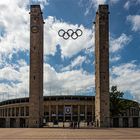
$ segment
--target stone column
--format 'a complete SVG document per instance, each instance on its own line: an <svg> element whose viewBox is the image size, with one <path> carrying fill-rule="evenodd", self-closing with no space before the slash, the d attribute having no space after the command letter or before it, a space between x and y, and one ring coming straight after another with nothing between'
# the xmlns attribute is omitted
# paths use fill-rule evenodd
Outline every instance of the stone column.
<svg viewBox="0 0 140 140"><path fill-rule="evenodd" d="M5 118L5 109L3 109L3 115Z"/></svg>
<svg viewBox="0 0 140 140"><path fill-rule="evenodd" d="M58 105L56 105L56 118L58 121Z"/></svg>
<svg viewBox="0 0 140 140"><path fill-rule="evenodd" d="M51 105L49 105L49 123L51 120Z"/></svg>
<svg viewBox="0 0 140 140"><path fill-rule="evenodd" d="M140 129L140 116L138 119L138 126Z"/></svg>
<svg viewBox="0 0 140 140"><path fill-rule="evenodd" d="M12 116L12 108L10 108L10 116Z"/></svg>
<svg viewBox="0 0 140 140"><path fill-rule="evenodd" d="M65 110L64 112L64 116L63 120L65 123ZM65 105L64 104L63 111L65 109Z"/></svg>
<svg viewBox="0 0 140 140"><path fill-rule="evenodd" d="M7 117L7 108L5 108L5 117Z"/></svg>
<svg viewBox="0 0 140 140"><path fill-rule="evenodd" d="M14 116L16 116L16 106L14 109Z"/></svg>
<svg viewBox="0 0 140 140"><path fill-rule="evenodd" d="M8 118L10 115L10 108L8 108Z"/></svg>
<svg viewBox="0 0 140 140"><path fill-rule="evenodd" d="M28 128L29 126L29 119L26 119L25 122L25 127Z"/></svg>
<svg viewBox="0 0 140 140"><path fill-rule="evenodd" d="M20 128L20 118L16 118L16 128Z"/></svg>
<svg viewBox="0 0 140 140"><path fill-rule="evenodd" d="M73 106L71 104L71 122L73 119Z"/></svg>
<svg viewBox="0 0 140 140"><path fill-rule="evenodd" d="M78 105L78 123L80 120L80 105Z"/></svg>
<svg viewBox="0 0 140 140"><path fill-rule="evenodd" d="M21 116L21 107L19 107L19 116Z"/></svg>
<svg viewBox="0 0 140 140"><path fill-rule="evenodd" d="M121 117L119 117L119 127L123 127L123 118Z"/></svg>
<svg viewBox="0 0 140 140"><path fill-rule="evenodd" d="M5 117L5 109L3 109L3 117Z"/></svg>
<svg viewBox="0 0 140 140"><path fill-rule="evenodd" d="M109 10L108 5L99 5L98 11L96 12L95 25L95 92L96 90L95 99L95 116L96 126L99 127L109 127L110 123L109 118L110 120L110 108L109 89Z"/></svg>
<svg viewBox="0 0 140 140"><path fill-rule="evenodd" d="M87 105L85 105L85 120L87 123Z"/></svg>
<svg viewBox="0 0 140 140"><path fill-rule="evenodd" d="M131 117L128 118L129 120L128 119L129 123L129 127L132 128L133 126L133 118Z"/></svg>
<svg viewBox="0 0 140 140"><path fill-rule="evenodd" d="M44 23L43 18L43 13L42 13L40 5L31 5L30 12L30 66L29 89L29 113L29 127L37 128L42 127L43 121L43 109L43 87L43 34L44 32L43 27Z"/></svg>
<svg viewBox="0 0 140 140"><path fill-rule="evenodd" d="M5 116L6 112L5 114L5 108L4 111L4 118L6 115Z"/></svg>
<svg viewBox="0 0 140 140"><path fill-rule="evenodd" d="M2 116L2 113L0 108L0 116Z"/></svg>
<svg viewBox="0 0 140 140"><path fill-rule="evenodd" d="M26 107L24 107L24 116L26 116Z"/></svg>
<svg viewBox="0 0 140 140"><path fill-rule="evenodd" d="M95 111L94 110L94 106L92 104L92 121L94 121L94 115L95 117L94 113Z"/></svg>
<svg viewBox="0 0 140 140"><path fill-rule="evenodd" d="M10 128L10 118L6 118L6 128Z"/></svg>
<svg viewBox="0 0 140 140"><path fill-rule="evenodd" d="M113 127L113 118L110 118L110 127Z"/></svg>
<svg viewBox="0 0 140 140"><path fill-rule="evenodd" d="M2 109L2 115L4 118L4 109Z"/></svg>

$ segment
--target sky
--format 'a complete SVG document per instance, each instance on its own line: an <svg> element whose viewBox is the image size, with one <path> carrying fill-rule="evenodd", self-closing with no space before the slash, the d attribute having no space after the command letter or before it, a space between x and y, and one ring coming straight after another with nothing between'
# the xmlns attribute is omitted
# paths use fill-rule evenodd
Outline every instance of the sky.
<svg viewBox="0 0 140 140"><path fill-rule="evenodd" d="M95 31L93 23L95 19L95 15L99 4L109 4L109 9L110 13L109 18L109 33L110 69L110 87L117 84L118 90L124 92L124 97L128 99L132 99L140 102L140 54L139 56L140 48L140 0L67 0L1 0L0 3L0 101L14 98L25 97L29 95L29 47L30 36L29 35L30 17L29 13L31 4L40 4L42 9L45 23L44 26L44 95L95 95L95 70L94 59L95 55L94 51L95 47L95 42L94 35ZM78 39L74 40L70 38L67 41L57 35L60 29L68 30L69 29L80 29L84 32Z"/></svg>

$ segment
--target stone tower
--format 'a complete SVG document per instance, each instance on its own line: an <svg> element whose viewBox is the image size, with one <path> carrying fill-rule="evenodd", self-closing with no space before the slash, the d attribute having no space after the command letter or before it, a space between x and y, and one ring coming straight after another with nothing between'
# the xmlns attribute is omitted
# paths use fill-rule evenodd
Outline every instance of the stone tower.
<svg viewBox="0 0 140 140"><path fill-rule="evenodd" d="M109 127L110 125L110 108L109 89L109 18L108 13L109 15L108 9L108 5L99 5L98 10L96 13L95 28L95 88L96 92L95 101L95 118L96 126L99 127Z"/></svg>
<svg viewBox="0 0 140 140"><path fill-rule="evenodd" d="M41 9L39 5L31 5L30 18L30 77L29 100L30 105L29 110L30 114L29 115L29 127L35 127L37 128L42 126L43 114L43 25L44 23L42 14Z"/></svg>

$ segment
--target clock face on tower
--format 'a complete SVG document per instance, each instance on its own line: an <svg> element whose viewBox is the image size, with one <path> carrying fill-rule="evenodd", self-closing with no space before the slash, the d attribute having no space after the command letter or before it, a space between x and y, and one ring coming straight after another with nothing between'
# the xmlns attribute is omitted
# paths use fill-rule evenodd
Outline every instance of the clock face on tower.
<svg viewBox="0 0 140 140"><path fill-rule="evenodd" d="M37 26L32 26L31 29L32 33L37 33L39 31L39 27Z"/></svg>

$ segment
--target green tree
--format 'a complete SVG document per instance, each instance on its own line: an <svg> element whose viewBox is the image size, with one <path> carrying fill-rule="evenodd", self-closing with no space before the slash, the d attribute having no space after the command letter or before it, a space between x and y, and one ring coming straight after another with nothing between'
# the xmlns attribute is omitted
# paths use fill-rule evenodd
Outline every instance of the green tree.
<svg viewBox="0 0 140 140"><path fill-rule="evenodd" d="M123 97L124 93L117 90L117 86L113 86L111 87L110 96L110 108L111 114L112 116L119 115L121 112L123 107L122 102L122 100L121 100Z"/></svg>
<svg viewBox="0 0 140 140"><path fill-rule="evenodd" d="M131 107L138 107L138 103L131 100L128 100L123 98L124 94L123 92L117 90L117 86L113 86L111 87L110 96L110 108L111 116L118 116L118 115L123 113L123 112Z"/></svg>

